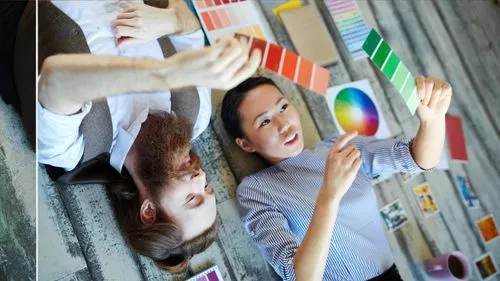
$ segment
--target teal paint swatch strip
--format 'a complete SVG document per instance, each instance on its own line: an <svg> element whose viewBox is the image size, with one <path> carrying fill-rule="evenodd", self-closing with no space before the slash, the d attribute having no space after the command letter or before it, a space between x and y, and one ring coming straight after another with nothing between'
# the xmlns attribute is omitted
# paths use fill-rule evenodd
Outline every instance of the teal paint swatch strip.
<svg viewBox="0 0 500 281"><path fill-rule="evenodd" d="M399 57L394 53L388 43L372 28L362 47L363 49L374 63L394 86L403 98L412 115L414 115L420 103L416 89L416 83L415 79L405 65L401 61Z"/></svg>

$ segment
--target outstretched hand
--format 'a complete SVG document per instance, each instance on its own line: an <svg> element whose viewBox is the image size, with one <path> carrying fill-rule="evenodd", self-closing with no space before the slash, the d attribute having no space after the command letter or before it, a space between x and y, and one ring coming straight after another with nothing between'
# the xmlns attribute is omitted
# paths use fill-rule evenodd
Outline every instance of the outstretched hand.
<svg viewBox="0 0 500 281"><path fill-rule="evenodd" d="M261 51L256 49L249 55L250 46L248 42L244 37L240 39L222 40L212 46L197 50L191 50L178 53L171 57L175 66L167 74L167 84L172 88L177 88L194 85L199 86L204 86L215 89L226 90L231 89L248 78L255 73L261 61Z"/></svg>
<svg viewBox="0 0 500 281"><path fill-rule="evenodd" d="M418 113L422 122L431 121L444 116L448 110L451 102L452 93L452 89L449 83L433 77L424 77L420 75L416 77L417 91L420 101L420 105L418 108Z"/></svg>

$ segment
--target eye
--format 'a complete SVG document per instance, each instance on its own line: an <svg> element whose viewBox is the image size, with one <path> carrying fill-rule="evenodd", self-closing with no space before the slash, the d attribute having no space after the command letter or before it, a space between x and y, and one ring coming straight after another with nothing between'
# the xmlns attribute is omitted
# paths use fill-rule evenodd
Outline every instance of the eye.
<svg viewBox="0 0 500 281"><path fill-rule="evenodd" d="M264 119L266 120L262 121L259 127L262 127L268 125L270 123L270 119Z"/></svg>
<svg viewBox="0 0 500 281"><path fill-rule="evenodd" d="M193 201L196 197L195 195L191 194L189 194L187 198L186 203L187 204Z"/></svg>
<svg viewBox="0 0 500 281"><path fill-rule="evenodd" d="M288 104L285 104L281 107L280 112L280 113L284 112L284 110L285 112L288 106Z"/></svg>

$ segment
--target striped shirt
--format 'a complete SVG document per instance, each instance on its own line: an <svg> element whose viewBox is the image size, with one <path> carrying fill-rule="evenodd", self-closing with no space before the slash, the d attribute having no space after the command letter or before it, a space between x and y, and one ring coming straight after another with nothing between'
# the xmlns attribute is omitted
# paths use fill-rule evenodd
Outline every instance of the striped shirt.
<svg viewBox="0 0 500 281"><path fill-rule="evenodd" d="M305 150L298 155L284 160L277 164L244 178L237 189L238 206L243 226L255 241L265 259L284 280L296 280L293 265L294 255L305 235L312 217L318 193L322 185L326 156L337 138L332 137L322 142L312 150ZM361 151L362 165L352 185L341 201L329 249L323 280L366 280L382 274L394 263L378 209L376 197L371 180L382 174L399 172L416 173L422 171L411 156L409 149L409 143L392 139L379 139L368 137L356 137L351 142Z"/></svg>

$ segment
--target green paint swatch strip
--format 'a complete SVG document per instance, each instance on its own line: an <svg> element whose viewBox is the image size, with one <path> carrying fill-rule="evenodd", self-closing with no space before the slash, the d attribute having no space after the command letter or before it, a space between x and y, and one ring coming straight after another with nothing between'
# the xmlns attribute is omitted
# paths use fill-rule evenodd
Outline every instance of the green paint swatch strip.
<svg viewBox="0 0 500 281"><path fill-rule="evenodd" d="M413 116L420 103L416 89L416 83L415 79L407 68L393 51L386 41L373 29L372 29L369 34L363 45L363 49L374 63L384 74L399 92Z"/></svg>

